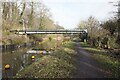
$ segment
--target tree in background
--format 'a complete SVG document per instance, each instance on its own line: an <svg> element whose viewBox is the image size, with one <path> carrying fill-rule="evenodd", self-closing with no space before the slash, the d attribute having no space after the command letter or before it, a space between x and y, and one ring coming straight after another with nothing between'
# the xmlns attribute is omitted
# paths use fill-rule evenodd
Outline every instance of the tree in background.
<svg viewBox="0 0 120 80"><path fill-rule="evenodd" d="M24 25L25 29L30 30L45 30L52 29L50 30L56 29L56 26L55 26L53 21L51 17L51 14L49 10L43 3L39 2L40 3L36 2L38 3L32 2L19 2L19 0L16 2L2 2L2 8L1 6L2 14L2 33L3 41L5 38L7 42L7 39L9 39L13 40L13 43L15 39L18 40L17 37L18 35L10 33L9 30L14 29L20 30L24 28L23 27ZM40 35L32 35L30 36L34 38L32 39L34 39L38 38L36 39L43 37ZM23 36L19 36L20 39L21 37L21 40L22 40ZM29 37L25 37L27 38L27 40L26 38L27 42ZM23 41L21 41L19 41L21 42Z"/></svg>
<svg viewBox="0 0 120 80"><path fill-rule="evenodd" d="M92 46L96 46L98 35L99 37L99 31L100 25L98 20L91 16L87 19L89 20L83 21L81 21L78 26L79 29L87 29L88 33L88 35L89 39L88 39L90 43ZM82 34L81 36L83 37Z"/></svg>
<svg viewBox="0 0 120 80"><path fill-rule="evenodd" d="M112 36L116 36L117 26L117 20L115 19L111 19L109 20L104 22L102 26L102 28L103 28L109 31L111 33L108 35Z"/></svg>
<svg viewBox="0 0 120 80"><path fill-rule="evenodd" d="M118 16L117 25L118 23L117 30L118 28L117 32L118 30L117 42L120 46L120 0L118 3Z"/></svg>
<svg viewBox="0 0 120 80"><path fill-rule="evenodd" d="M107 34L107 38L109 38L108 43L109 41L109 47L115 47L116 46L117 34L118 34L117 29L117 19L115 18L111 18L113 19L110 19L106 21L103 23L102 24L102 28L108 31L110 33ZM105 42L105 40L108 40L106 39L102 40Z"/></svg>

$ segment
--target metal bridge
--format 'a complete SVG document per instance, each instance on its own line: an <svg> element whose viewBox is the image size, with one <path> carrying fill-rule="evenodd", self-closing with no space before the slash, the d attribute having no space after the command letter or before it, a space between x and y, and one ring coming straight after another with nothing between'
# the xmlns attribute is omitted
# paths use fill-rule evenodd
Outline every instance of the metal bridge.
<svg viewBox="0 0 120 80"><path fill-rule="evenodd" d="M86 34L88 32L85 30L10 30L10 32L15 32L13 33L21 35L28 34L28 35L31 34L80 34L81 33Z"/></svg>

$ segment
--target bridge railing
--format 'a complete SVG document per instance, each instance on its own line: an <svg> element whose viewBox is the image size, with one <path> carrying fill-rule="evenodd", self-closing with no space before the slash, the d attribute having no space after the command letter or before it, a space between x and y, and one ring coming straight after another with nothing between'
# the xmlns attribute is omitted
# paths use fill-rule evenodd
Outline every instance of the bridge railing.
<svg viewBox="0 0 120 80"><path fill-rule="evenodd" d="M10 32L13 32L17 34L73 34L86 33L86 31L81 30L83 31L79 30L10 30Z"/></svg>

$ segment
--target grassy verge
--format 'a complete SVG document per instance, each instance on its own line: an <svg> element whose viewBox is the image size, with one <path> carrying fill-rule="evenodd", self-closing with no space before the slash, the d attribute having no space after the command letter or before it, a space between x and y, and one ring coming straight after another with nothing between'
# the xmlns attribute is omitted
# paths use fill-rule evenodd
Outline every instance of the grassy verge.
<svg viewBox="0 0 120 80"><path fill-rule="evenodd" d="M74 46L74 43L70 42L66 42L66 43L62 45L65 46L60 49L56 50L53 54L44 56L43 57L39 59L40 60L31 64L31 65L20 71L19 71L15 77L16 78L30 77L39 78L63 78L70 77L71 74L74 69L74 67L72 63L72 55L75 55L75 51L71 48Z"/></svg>
<svg viewBox="0 0 120 80"><path fill-rule="evenodd" d="M84 42L80 42L80 45L83 47L90 47L90 45L88 43Z"/></svg>
<svg viewBox="0 0 120 80"><path fill-rule="evenodd" d="M99 54L94 54L94 56L93 57L104 65L103 67L107 70L111 71L115 77L120 78L120 62L119 61L114 59L111 57L107 55Z"/></svg>
<svg viewBox="0 0 120 80"><path fill-rule="evenodd" d="M105 68L107 70L111 71L115 77L120 78L120 62L116 59L112 57L108 54L106 50L94 48L90 47L88 44L84 43L80 43L84 48L86 50L89 52L94 53L93 56L93 58L97 59L96 60L104 65L103 68ZM87 46L87 47L84 46L88 45ZM89 47L88 48L88 46L89 46Z"/></svg>

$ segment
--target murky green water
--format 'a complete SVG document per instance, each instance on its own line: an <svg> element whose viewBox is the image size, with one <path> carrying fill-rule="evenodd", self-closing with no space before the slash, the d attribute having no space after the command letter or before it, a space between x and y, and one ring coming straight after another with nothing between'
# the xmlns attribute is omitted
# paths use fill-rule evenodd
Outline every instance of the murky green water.
<svg viewBox="0 0 120 80"><path fill-rule="evenodd" d="M40 54L30 54L26 53L27 51L33 49L37 49L50 50L50 48L56 49L56 48L61 46L62 40L58 40L54 39L50 41L48 40L42 43L39 43L38 41L38 45L29 47L22 48L12 51L7 51L2 53L2 77L4 78L8 77L6 78L10 78L16 75L17 72L18 74L18 70L19 71L30 65L30 64L34 62L33 60L32 62L31 56L35 55L33 56L35 56L35 60L39 59L41 57ZM4 66L6 65L4 64L10 64L10 69L9 70L5 70Z"/></svg>

